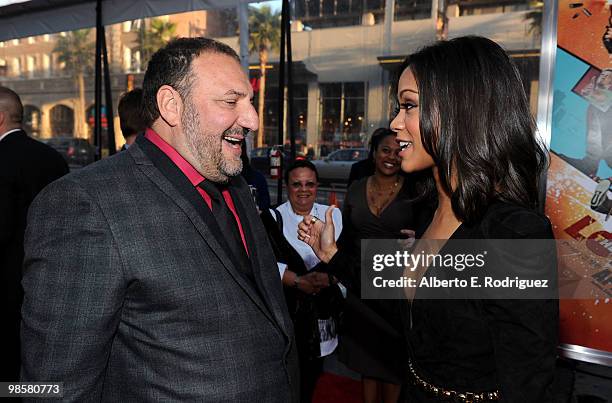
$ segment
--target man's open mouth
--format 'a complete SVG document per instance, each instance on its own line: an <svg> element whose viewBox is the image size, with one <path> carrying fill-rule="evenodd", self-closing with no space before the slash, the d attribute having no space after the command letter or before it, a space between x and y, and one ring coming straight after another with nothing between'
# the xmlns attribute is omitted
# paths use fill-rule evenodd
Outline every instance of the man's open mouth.
<svg viewBox="0 0 612 403"><path fill-rule="evenodd" d="M235 137L227 135L225 135L222 139L229 143L232 147L236 148L240 148L244 139L245 138L239 137Z"/></svg>

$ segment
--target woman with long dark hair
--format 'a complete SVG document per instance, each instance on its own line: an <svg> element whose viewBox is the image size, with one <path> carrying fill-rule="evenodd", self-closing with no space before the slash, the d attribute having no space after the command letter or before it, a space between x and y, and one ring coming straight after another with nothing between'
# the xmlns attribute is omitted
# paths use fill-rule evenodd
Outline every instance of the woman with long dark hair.
<svg viewBox="0 0 612 403"><path fill-rule="evenodd" d="M437 195L438 204L433 218L421 238L427 240L486 240L501 239L524 240L553 239L550 221L538 212L538 180L546 165L546 154L536 139L534 124L518 71L504 51L492 41L481 37L462 37L429 46L408 57L403 64L397 86L398 113L391 125L401 149L402 170L406 172L431 171L433 178L425 188ZM558 331L558 303L552 299L465 299L429 300L416 298L411 301L410 316L406 320L406 335L410 349L409 366L409 399L420 402L461 401L552 402L552 386ZM309 244L321 259L340 269L355 257L344 255L332 241L333 228L307 216L299 229L300 238ZM554 255L552 260L535 269L553 278L556 267ZM533 267L533 263L518 256L512 257L515 267Z"/></svg>

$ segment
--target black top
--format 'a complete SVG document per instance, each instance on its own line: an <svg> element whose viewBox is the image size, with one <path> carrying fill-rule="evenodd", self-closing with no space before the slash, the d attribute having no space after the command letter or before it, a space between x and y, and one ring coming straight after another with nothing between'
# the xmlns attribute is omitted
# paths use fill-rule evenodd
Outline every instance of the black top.
<svg viewBox="0 0 612 403"><path fill-rule="evenodd" d="M357 181L348 189L343 210L343 225L350 225L350 236L358 241L362 239L393 239L406 238L399 231L403 229L409 229L416 230L417 226L422 226L421 221L430 219L428 215L418 214L414 204L414 198L412 185L408 178L404 179L402 187L394 199L381 213L378 217L371 212L367 202L367 186L368 176ZM348 232L344 229L343 233Z"/></svg>
<svg viewBox="0 0 612 403"><path fill-rule="evenodd" d="M401 239L406 237L400 231L404 229L415 230L417 238L431 219L435 207L426 201L417 199L412 177L405 177L402 187L394 199L381 213L378 217L371 212L367 200L367 177L359 180L349 187L346 194L343 210L343 230L338 241L338 245L345 253L360 257L361 239ZM348 274L350 278L359 274L359 263L357 258L352 265L345 266L356 268L356 272ZM354 283L356 279L345 279L349 285Z"/></svg>
<svg viewBox="0 0 612 403"><path fill-rule="evenodd" d="M26 225L26 217L29 206L38 193L48 184L69 172L67 164L59 153L49 146L27 136L25 132L21 130L7 135L0 143L0 267L2 267L2 284L7 285L7 292L1 294L12 297L16 295L21 277L21 266L23 258L23 238ZM17 312L20 308L15 304Z"/></svg>
<svg viewBox="0 0 612 403"><path fill-rule="evenodd" d="M500 390L503 402L552 402L552 384L558 338L558 300L428 300L416 298L411 309L412 326L410 326L410 310L406 310L403 320L411 358L420 377L435 386L460 391L478 392ZM546 217L525 208L501 202L495 202L489 206L481 219L471 225L462 224L450 238L454 239L552 239L553 235L550 222ZM340 249L328 264L333 268L342 268L354 261L354 257ZM556 262L553 258L547 267L542 267L541 272L556 273ZM416 393L413 397L418 401L437 401Z"/></svg>
<svg viewBox="0 0 612 403"><path fill-rule="evenodd" d="M350 187L353 182L372 175L375 173L375 166L374 162L372 158L368 157L369 158L354 163L351 167L347 184L347 187Z"/></svg>
<svg viewBox="0 0 612 403"><path fill-rule="evenodd" d="M27 136L25 132L21 130L7 135L0 143L0 279L2 300L2 306L6 309L2 325L5 340L9 340L0 351L4 358L0 375L0 380L15 381L19 379L19 330L21 302L23 294L21 284L24 249L24 234L26 227L26 217L30 205L38 193L47 185L68 172L68 166L60 154L52 148Z"/></svg>
<svg viewBox="0 0 612 403"><path fill-rule="evenodd" d="M405 229L418 231L422 221L429 221L432 210L415 201L412 181L405 177L402 187L395 198L381 213L378 217L371 212L367 202L367 177L353 183L347 191L343 209L343 229L338 242L339 251L356 258L344 266L342 272L335 271L349 290L344 316L343 332L341 336L339 358L350 368L365 376L397 384L403 383L405 364L403 358L406 348L402 330L399 301L389 300L363 300L359 298L361 294L361 273L360 260L362 239L392 239L405 238L399 231Z"/></svg>
<svg viewBox="0 0 612 403"><path fill-rule="evenodd" d="M416 370L422 378L435 385L454 390L477 392L499 389L504 402L552 402L552 385L558 335L558 300L426 300L416 298L412 307L412 326L405 320L408 340ZM553 239L551 223L545 216L518 206L498 202L490 205L482 219L471 225L462 224L449 239ZM556 261L553 257L547 267L538 268L544 274L556 273Z"/></svg>

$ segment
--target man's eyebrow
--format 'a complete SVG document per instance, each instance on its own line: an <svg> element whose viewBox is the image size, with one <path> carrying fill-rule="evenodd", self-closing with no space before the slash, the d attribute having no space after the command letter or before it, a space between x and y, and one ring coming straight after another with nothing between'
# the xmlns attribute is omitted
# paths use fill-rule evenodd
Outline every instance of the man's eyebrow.
<svg viewBox="0 0 612 403"><path fill-rule="evenodd" d="M228 91L223 95L236 95L242 97L248 97L248 94L235 90L232 90L234 89Z"/></svg>

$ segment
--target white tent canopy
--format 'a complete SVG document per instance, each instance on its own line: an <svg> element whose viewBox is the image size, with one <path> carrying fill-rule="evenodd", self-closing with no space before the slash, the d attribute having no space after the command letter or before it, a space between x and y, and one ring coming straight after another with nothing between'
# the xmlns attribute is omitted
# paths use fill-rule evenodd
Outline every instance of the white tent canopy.
<svg viewBox="0 0 612 403"><path fill-rule="evenodd" d="M0 7L0 41L38 35L95 27L96 21L96 0L31 0L11 4ZM241 4L259 2L262 0L101 0L103 26L143 18L199 10L229 8L234 8Z"/></svg>

